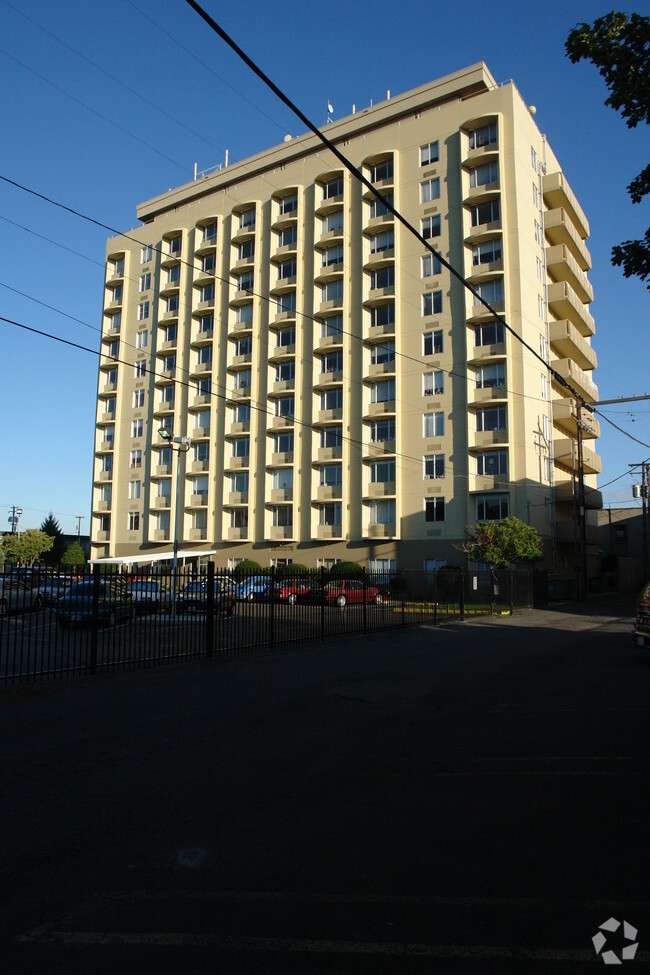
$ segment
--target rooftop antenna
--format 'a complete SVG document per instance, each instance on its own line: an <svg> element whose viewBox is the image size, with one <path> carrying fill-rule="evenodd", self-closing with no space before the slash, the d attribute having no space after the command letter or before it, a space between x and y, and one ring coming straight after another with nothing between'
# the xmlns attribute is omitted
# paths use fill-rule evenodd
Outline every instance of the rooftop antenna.
<svg viewBox="0 0 650 975"><path fill-rule="evenodd" d="M327 107L327 115L326 124L328 124L332 122L331 114L332 114L334 110L333 107L329 101L328 100Z"/></svg>

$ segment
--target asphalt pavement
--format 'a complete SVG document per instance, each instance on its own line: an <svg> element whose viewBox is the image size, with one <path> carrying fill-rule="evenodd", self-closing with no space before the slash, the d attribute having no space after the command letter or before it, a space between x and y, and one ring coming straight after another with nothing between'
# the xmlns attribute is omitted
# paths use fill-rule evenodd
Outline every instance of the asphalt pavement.
<svg viewBox="0 0 650 975"><path fill-rule="evenodd" d="M650 971L650 907L646 818L650 764L650 656L630 640L632 604L600 602L349 638L280 650L241 654L72 681L20 686L0 693L3 784L1 865L0 964L7 973L205 972L248 973L574 972L592 970L610 950L618 956L638 943L631 971Z"/></svg>

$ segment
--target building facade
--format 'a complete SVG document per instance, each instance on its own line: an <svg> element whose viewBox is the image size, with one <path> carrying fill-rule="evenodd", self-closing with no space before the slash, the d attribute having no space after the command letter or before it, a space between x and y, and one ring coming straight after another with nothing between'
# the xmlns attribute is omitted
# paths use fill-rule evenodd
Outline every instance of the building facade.
<svg viewBox="0 0 650 975"><path fill-rule="evenodd" d="M574 562L575 399L553 379L546 362L590 403L597 399L589 280L588 221L514 84L498 86L481 63L328 125L327 136L506 320L510 332L311 134L291 139L252 158L220 169L140 205L138 230L108 241L93 480L92 557L97 558L168 554L174 541L177 491L179 550L211 550L220 566L250 557L263 564L292 561L314 566L349 558L372 568L425 568L462 559L457 546L475 521L515 515L541 531L548 562L571 574ZM586 443L583 452L587 505L599 508L599 456ZM598 424L582 411L585 441L598 437ZM187 437L180 453L164 437Z"/></svg>

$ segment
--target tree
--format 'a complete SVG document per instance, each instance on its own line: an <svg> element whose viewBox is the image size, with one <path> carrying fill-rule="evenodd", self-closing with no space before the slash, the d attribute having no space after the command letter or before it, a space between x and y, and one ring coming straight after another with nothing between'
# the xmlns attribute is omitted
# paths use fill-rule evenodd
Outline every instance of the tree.
<svg viewBox="0 0 650 975"><path fill-rule="evenodd" d="M605 104L620 112L629 127L634 129L641 121L650 124L650 18L633 13L629 16L613 11L601 18L596 19L592 25L581 23L570 33L565 44L566 53L573 64L583 59L591 61L598 68L610 92ZM650 275L650 227L642 239L626 241L612 248L612 264L622 266L625 277L637 276L644 282ZM650 193L650 164L627 187L633 203L639 203L646 194Z"/></svg>
<svg viewBox="0 0 650 975"><path fill-rule="evenodd" d="M78 541L74 541L65 551L61 557L60 564L76 566L85 564L86 558L82 548Z"/></svg>
<svg viewBox="0 0 650 975"><path fill-rule="evenodd" d="M496 568L505 568L511 564L526 562L530 563L540 560L543 556L541 539L536 529L525 524L517 518L512 517L497 521L481 522L466 531L467 541L458 547L472 560L487 565L493 574Z"/></svg>
<svg viewBox="0 0 650 975"><path fill-rule="evenodd" d="M66 542L59 524L52 512L45 518L41 524L40 531L53 538L53 543L52 547L43 560L45 562L49 564L59 564L66 549Z"/></svg>
<svg viewBox="0 0 650 975"><path fill-rule="evenodd" d="M51 536L37 529L29 529L21 533L20 538L17 533L8 533L4 535L3 544L5 559L10 562L16 562L32 566L35 561L40 561L42 555L51 550L55 540Z"/></svg>
<svg viewBox="0 0 650 975"><path fill-rule="evenodd" d="M244 559L238 563L234 570L234 578L238 580L242 580L258 573L261 571L261 567L259 563L251 559Z"/></svg>

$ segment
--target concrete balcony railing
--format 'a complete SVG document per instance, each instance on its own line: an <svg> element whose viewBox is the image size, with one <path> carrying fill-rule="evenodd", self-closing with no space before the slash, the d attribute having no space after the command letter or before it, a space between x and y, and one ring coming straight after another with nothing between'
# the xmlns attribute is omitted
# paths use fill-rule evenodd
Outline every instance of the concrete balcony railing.
<svg viewBox="0 0 650 975"><path fill-rule="evenodd" d="M590 303L593 299L593 289L585 271L581 269L576 259L565 244L557 244L546 249L546 262L549 275L555 281L565 281L569 283L582 303Z"/></svg>
<svg viewBox="0 0 650 975"><path fill-rule="evenodd" d="M153 532L153 541L159 542L166 541L170 541L170 531L165 529L155 529Z"/></svg>
<svg viewBox="0 0 650 975"><path fill-rule="evenodd" d="M396 486L394 481L389 482L372 482L368 483L364 492L364 497L369 498L379 498L395 496L396 490Z"/></svg>
<svg viewBox="0 0 650 975"><path fill-rule="evenodd" d="M395 454L396 448L395 440L388 440L386 441L377 441L366 444L364 449L366 456L371 457L381 456Z"/></svg>
<svg viewBox="0 0 650 975"><path fill-rule="evenodd" d="M549 209L564 208L581 238L586 239L589 235L589 225L586 217L567 181L562 172L546 173L542 178L542 187L543 199Z"/></svg>
<svg viewBox="0 0 650 975"><path fill-rule="evenodd" d="M189 531L189 541L202 541L207 539L207 528L191 528Z"/></svg>
<svg viewBox="0 0 650 975"><path fill-rule="evenodd" d="M100 512L110 512L112 504L111 500L99 500L96 504L94 510Z"/></svg>
<svg viewBox="0 0 650 975"><path fill-rule="evenodd" d="M598 402L598 388L586 372L579 368L572 359L561 359L552 362L552 368L569 383L572 388L577 392L582 394L587 401L592 402ZM570 392L564 387L554 382L554 388L556 388L564 395L569 396Z"/></svg>
<svg viewBox="0 0 650 975"><path fill-rule="evenodd" d="M279 488L275 489L271 489L269 500L274 503L281 502L287 502L293 500L293 488L288 488L286 489Z"/></svg>
<svg viewBox="0 0 650 975"><path fill-rule="evenodd" d="M227 531L227 536L229 541L237 541L246 540L248 537L248 527L229 527Z"/></svg>
<svg viewBox="0 0 650 975"><path fill-rule="evenodd" d="M482 404L494 401L506 401L508 396L508 391L505 383L501 385L478 388L475 387L470 390L469 398L469 402L473 404Z"/></svg>
<svg viewBox="0 0 650 975"><path fill-rule="evenodd" d="M544 225L545 237L552 245L563 244L568 247L579 266L584 271L588 271L592 265L590 253L575 226L564 209L560 207L546 212L544 216Z"/></svg>
<svg viewBox="0 0 650 975"><path fill-rule="evenodd" d="M555 438L554 443L554 458L556 463L568 469L573 469L574 461L577 466L577 446L573 440L568 438ZM600 456L593 451L583 446L583 466L585 474L599 474L602 470L602 464Z"/></svg>
<svg viewBox="0 0 650 975"><path fill-rule="evenodd" d="M199 493L192 493L189 499L190 507L194 508L201 507L207 507L208 501L208 496L207 492L203 492Z"/></svg>
<svg viewBox="0 0 650 975"><path fill-rule="evenodd" d="M318 501L325 501L342 499L342 485L322 485L318 484L313 493L313 497Z"/></svg>
<svg viewBox="0 0 650 975"><path fill-rule="evenodd" d="M332 525L316 524L314 534L315 539L323 540L342 538L343 534L342 525Z"/></svg>
<svg viewBox="0 0 650 975"><path fill-rule="evenodd" d="M153 510L162 510L171 508L171 496L155 496L152 502L152 506Z"/></svg>
<svg viewBox="0 0 650 975"><path fill-rule="evenodd" d="M580 369L591 370L597 368L597 356L595 351L587 340L583 337L575 326L567 319L550 322L550 338L551 348L561 357L573 360Z"/></svg>
<svg viewBox="0 0 650 975"><path fill-rule="evenodd" d="M468 363L473 364L479 362L495 357L503 358L506 354L506 342L503 342L480 346L472 345L468 351Z"/></svg>
<svg viewBox="0 0 650 975"><path fill-rule="evenodd" d="M577 436L577 413L575 400L571 398L553 401L553 422L555 426L573 436ZM583 433L583 438L590 439L596 439L600 437L600 425L598 420L587 410L583 408L581 417Z"/></svg>
<svg viewBox="0 0 650 975"><path fill-rule="evenodd" d="M234 492L230 491L228 497L228 504L233 506L248 505L248 500L249 494L247 491L243 492Z"/></svg>
<svg viewBox="0 0 650 975"><path fill-rule="evenodd" d="M580 299L569 283L565 281L560 281L549 284L548 289L548 301L549 309L557 319L568 319L578 330L582 336L589 337L595 335L595 322L584 303Z"/></svg>
<svg viewBox="0 0 650 975"><path fill-rule="evenodd" d="M320 447L316 449L315 460L318 462L324 462L334 460L342 459L342 446L334 446L332 447Z"/></svg>
<svg viewBox="0 0 650 975"><path fill-rule="evenodd" d="M267 537L271 540L285 540L293 538L293 526L270 526Z"/></svg>
<svg viewBox="0 0 650 975"><path fill-rule="evenodd" d="M389 523L385 524L369 524L365 530L364 536L372 539L383 538L390 538L396 536L396 527L395 523Z"/></svg>

